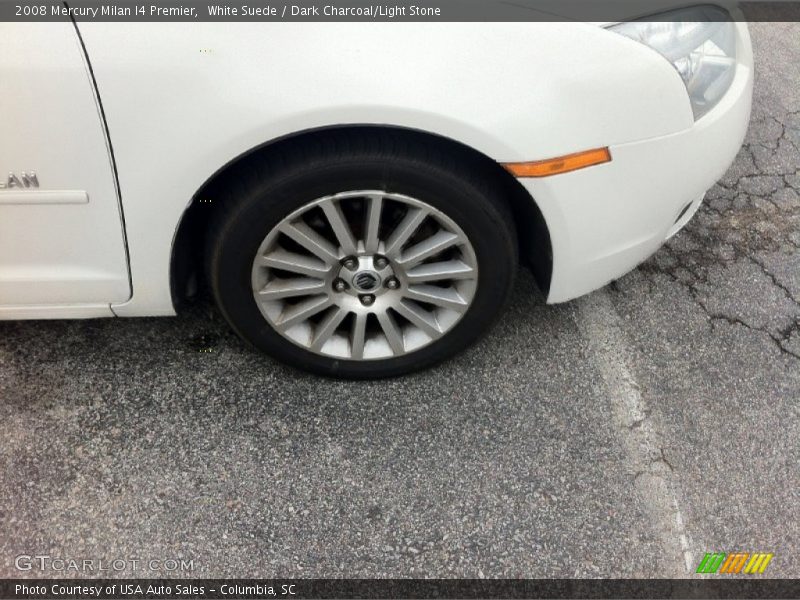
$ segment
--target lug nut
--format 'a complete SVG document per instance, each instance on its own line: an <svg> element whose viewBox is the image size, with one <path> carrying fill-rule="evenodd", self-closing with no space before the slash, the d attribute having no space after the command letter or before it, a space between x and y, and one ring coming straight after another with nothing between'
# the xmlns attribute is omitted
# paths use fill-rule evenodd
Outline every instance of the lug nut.
<svg viewBox="0 0 800 600"><path fill-rule="evenodd" d="M399 288L400 287L400 283L398 279L394 277L390 277L386 282L386 286L388 289L395 290Z"/></svg>
<svg viewBox="0 0 800 600"><path fill-rule="evenodd" d="M389 262L385 257L379 256L374 259L374 263L375 267L379 269L383 269L387 267L389 263Z"/></svg>
<svg viewBox="0 0 800 600"><path fill-rule="evenodd" d="M359 298L364 306L369 306L373 305L375 301L375 297L372 295L363 295Z"/></svg>
<svg viewBox="0 0 800 600"><path fill-rule="evenodd" d="M334 281L333 287L336 292L342 292L346 291L348 287L346 282L342 279L339 278Z"/></svg>
<svg viewBox="0 0 800 600"><path fill-rule="evenodd" d="M353 257L348 257L343 260L342 263L345 268L349 270L355 270L358 266L358 260Z"/></svg>

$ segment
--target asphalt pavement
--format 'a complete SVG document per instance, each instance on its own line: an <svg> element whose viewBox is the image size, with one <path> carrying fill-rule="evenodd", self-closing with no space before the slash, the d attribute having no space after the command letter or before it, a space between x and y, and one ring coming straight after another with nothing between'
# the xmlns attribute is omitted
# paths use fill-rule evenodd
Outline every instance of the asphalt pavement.
<svg viewBox="0 0 800 600"><path fill-rule="evenodd" d="M251 351L231 333L209 302L199 302L175 319L0 322L0 577L62 575L53 565L19 572L17 556L42 555L70 560L126 561L118 573L138 576L267 577L689 577L706 551L773 552L768 575L800 578L800 141L800 24L765 23L752 25L757 65L753 116L745 147L689 226L640 268L599 292L566 305L546 306L530 275L522 271L510 308L487 338L452 361L423 373L378 383L333 381L295 372Z"/></svg>

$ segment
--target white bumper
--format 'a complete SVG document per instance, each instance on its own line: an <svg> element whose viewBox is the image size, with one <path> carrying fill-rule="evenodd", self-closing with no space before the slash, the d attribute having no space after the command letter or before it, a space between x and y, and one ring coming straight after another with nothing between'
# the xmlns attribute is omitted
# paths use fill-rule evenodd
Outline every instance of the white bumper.
<svg viewBox="0 0 800 600"><path fill-rule="evenodd" d="M612 162L549 178L520 180L541 209L549 228L553 253L553 267L548 299L549 303L563 302L590 292L621 276L649 257L694 214L707 190L725 173L741 147L749 121L753 82L752 53L747 26L741 22L738 26L739 36L737 73L729 91L716 107L686 130L660 137L611 146Z"/></svg>

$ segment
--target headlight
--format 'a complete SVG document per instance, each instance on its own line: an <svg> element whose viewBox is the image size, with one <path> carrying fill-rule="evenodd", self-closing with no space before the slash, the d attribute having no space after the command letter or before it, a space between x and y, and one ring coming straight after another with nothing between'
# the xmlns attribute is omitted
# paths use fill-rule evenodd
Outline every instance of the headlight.
<svg viewBox="0 0 800 600"><path fill-rule="evenodd" d="M667 12L640 20L626 22L613 26L609 29L646 45L660 53L673 64L686 85L695 119L699 119L716 105L728 90L735 75L736 59L736 31L729 13L723 9L712 6L698 6Z"/></svg>

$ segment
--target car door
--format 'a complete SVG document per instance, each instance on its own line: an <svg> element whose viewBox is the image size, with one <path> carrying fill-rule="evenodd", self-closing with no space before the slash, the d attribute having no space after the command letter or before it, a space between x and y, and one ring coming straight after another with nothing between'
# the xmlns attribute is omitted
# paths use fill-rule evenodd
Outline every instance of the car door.
<svg viewBox="0 0 800 600"><path fill-rule="evenodd" d="M0 23L0 224L0 318L60 316L69 306L75 316L111 313L109 304L127 301L131 295L122 218L111 152L92 79L77 32L71 22L55 23ZM80 312L80 307L92 307L96 310Z"/></svg>

